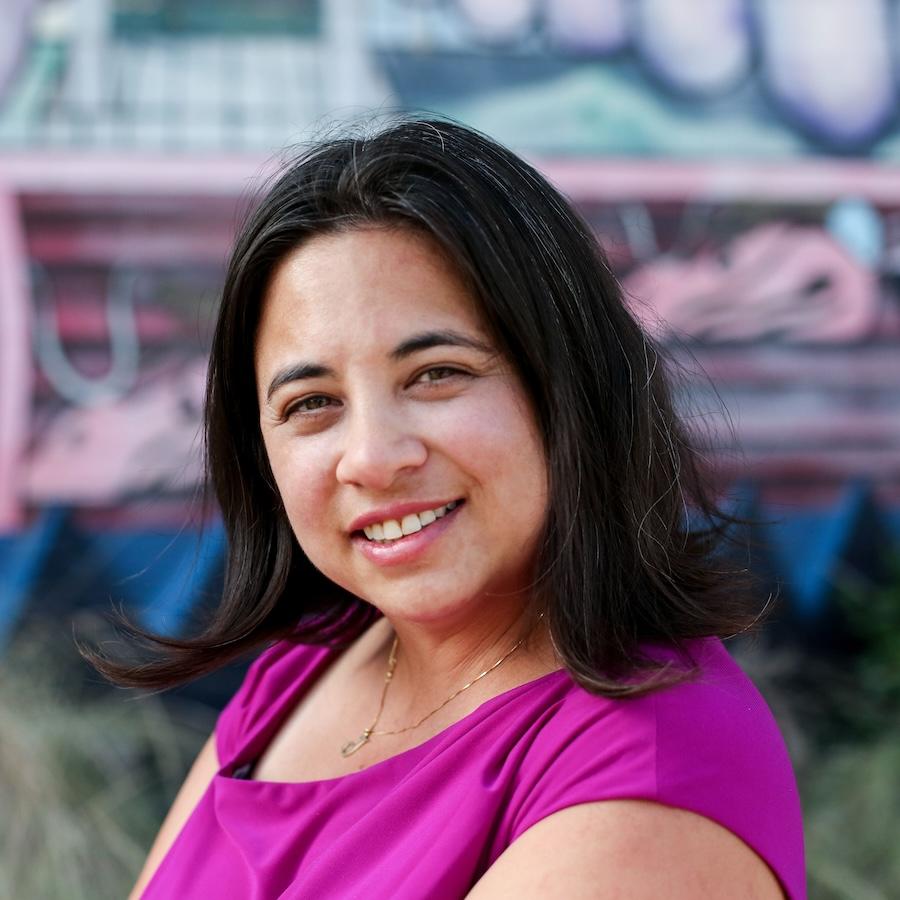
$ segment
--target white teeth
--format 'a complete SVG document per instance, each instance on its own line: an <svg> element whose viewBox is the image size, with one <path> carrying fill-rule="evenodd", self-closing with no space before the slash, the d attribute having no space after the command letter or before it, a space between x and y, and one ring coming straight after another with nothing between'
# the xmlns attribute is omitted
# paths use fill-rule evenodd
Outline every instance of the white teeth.
<svg viewBox="0 0 900 900"><path fill-rule="evenodd" d="M438 518L445 516L444 515L448 512L452 510L459 505L459 501L451 501L451 502L433 511Z"/></svg>
<svg viewBox="0 0 900 900"><path fill-rule="evenodd" d="M420 520L418 514L409 514L402 519L401 528L403 535L408 535L422 530L423 524Z"/></svg>
<svg viewBox="0 0 900 900"><path fill-rule="evenodd" d="M377 542L395 540L401 537L418 532L423 528L431 524L459 505L459 501L453 501L443 506L416 514L409 514L400 521L393 519L380 523L376 523L364 527L363 532L368 540Z"/></svg>

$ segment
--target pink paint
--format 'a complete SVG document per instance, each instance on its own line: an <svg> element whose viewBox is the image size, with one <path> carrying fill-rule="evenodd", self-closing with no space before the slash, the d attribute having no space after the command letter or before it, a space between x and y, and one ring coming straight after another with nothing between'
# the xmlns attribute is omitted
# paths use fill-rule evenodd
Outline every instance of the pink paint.
<svg viewBox="0 0 900 900"><path fill-rule="evenodd" d="M205 383L205 363L201 360L171 371L168 376L138 388L122 399L107 405L84 409L68 408L56 416L41 436L23 474L23 492L32 503L64 502L83 505L102 505L120 502L126 497L145 493L168 494L191 491L202 479L199 439L199 415Z"/></svg>
<svg viewBox="0 0 900 900"><path fill-rule="evenodd" d="M19 466L29 435L29 412L32 383L30 305L23 236L18 205L14 196L0 185L0 533L18 527L23 523L24 514L20 494Z"/></svg>
<svg viewBox="0 0 900 900"><path fill-rule="evenodd" d="M712 201L744 200L762 203L829 203L846 195L862 197L882 205L900 205L900 178L895 167L867 161L809 158L777 163L735 160L725 162L610 158L596 159L533 157L529 160L575 202L598 202L702 199ZM165 156L146 153L123 154L110 151L87 154L58 150L37 150L4 154L4 179L17 191L113 197L143 193L203 197L247 197L276 169L276 162L256 154L227 154Z"/></svg>
<svg viewBox="0 0 900 900"><path fill-rule="evenodd" d="M38 230L29 236L29 252L32 258L45 264L76 263L80 265L91 264L188 266L208 265L221 266L234 237L230 228L210 227L209 223L180 223L176 225L139 221L132 219L101 227L95 223L87 222Z"/></svg>
<svg viewBox="0 0 900 900"><path fill-rule="evenodd" d="M719 162L709 160L689 161L641 159L533 158L529 160L562 191L579 203L633 201L678 201L687 199L720 202L827 204L846 196L862 197L880 205L900 204L900 175L895 167L866 161L809 158L777 163L737 160Z"/></svg>
<svg viewBox="0 0 900 900"><path fill-rule="evenodd" d="M815 446L819 455L827 456L838 448L874 450L880 448L896 448L900 454L900 416L885 415L884 411L859 411L830 402L823 404L819 410L809 411L810 401L808 397L779 402L777 398L765 397L752 403L741 401L736 426L741 445L745 448L763 446L772 451L800 446Z"/></svg>
<svg viewBox="0 0 900 900"><path fill-rule="evenodd" d="M754 346L751 352L736 353L732 348L696 347L693 355L713 382L733 385L748 384L754 388L771 387L812 386L826 394L833 390L887 390L900 384L900 350L895 342L883 345L867 345L864 352L848 352L844 347L824 345L802 347L795 345L778 345ZM677 360L689 366L692 362L676 353Z"/></svg>
<svg viewBox="0 0 900 900"><path fill-rule="evenodd" d="M747 478L768 481L840 484L845 484L851 479L865 477L877 482L900 484L900 455L895 447L840 449L831 449L825 454L820 448L790 449L765 447L755 448L741 448L740 457L736 459L725 453L716 462L717 475L727 481Z"/></svg>
<svg viewBox="0 0 900 900"><path fill-rule="evenodd" d="M655 332L661 327L652 313L648 315L642 305L647 302L663 320L662 330L674 329L710 341L754 340L771 336L791 341L848 342L870 337L878 320L880 304L875 277L826 232L818 228L771 223L754 228L734 240L717 254L707 251L688 259L664 255L630 273L622 282L627 295L637 300L633 310Z"/></svg>
<svg viewBox="0 0 900 900"><path fill-rule="evenodd" d="M106 341L109 335L108 316L100 301L71 300L67 301L59 299L55 309L55 325L62 340L66 342L81 341ZM135 311L135 319L138 333L142 341L150 341L177 340L190 330L170 311L160 307L140 306Z"/></svg>
<svg viewBox="0 0 900 900"><path fill-rule="evenodd" d="M82 192L77 193L57 192L27 193L21 199L21 206L26 219L32 222L80 217L90 221L100 216L117 216L137 222L151 220L158 222L164 219L173 226L189 221L207 225L225 217L232 218L235 208L235 196L226 194L180 194L158 192L138 194L136 185L132 193Z"/></svg>
<svg viewBox="0 0 900 900"><path fill-rule="evenodd" d="M81 195L100 194L104 195L149 193L187 196L222 195L230 197L245 196L277 167L276 162L261 155L190 154L164 155L144 152L124 153L109 150L85 152L33 148L33 151L4 153L3 164L5 182L17 192L58 193Z"/></svg>

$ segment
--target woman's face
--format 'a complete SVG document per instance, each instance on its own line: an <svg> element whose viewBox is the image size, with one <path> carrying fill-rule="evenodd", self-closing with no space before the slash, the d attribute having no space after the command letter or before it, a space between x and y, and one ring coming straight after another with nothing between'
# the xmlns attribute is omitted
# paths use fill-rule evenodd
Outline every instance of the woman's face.
<svg viewBox="0 0 900 900"><path fill-rule="evenodd" d="M285 258L275 270L265 298L255 346L261 431L274 477L295 536L311 562L330 579L390 616L423 623L459 625L474 613L515 616L521 609L546 513L547 481L543 448L529 401L512 368L496 351L466 286L429 238L401 229L367 228L314 237Z"/></svg>

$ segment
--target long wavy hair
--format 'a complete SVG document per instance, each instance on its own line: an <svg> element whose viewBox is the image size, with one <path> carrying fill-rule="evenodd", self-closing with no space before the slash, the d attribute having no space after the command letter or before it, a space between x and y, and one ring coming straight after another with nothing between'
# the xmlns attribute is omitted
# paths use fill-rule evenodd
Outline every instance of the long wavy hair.
<svg viewBox="0 0 900 900"><path fill-rule="evenodd" d="M663 643L686 651L687 639L748 631L760 618L747 569L723 567L722 547L735 520L717 505L701 448L676 414L663 348L638 325L589 225L537 170L487 136L451 120L401 117L369 133L347 133L306 146L284 166L242 226L229 261L209 362L204 431L208 478L224 520L229 546L222 598L197 636L175 637L151 633L121 617L119 623L142 651L141 658L122 661L85 647L81 651L110 680L130 686L166 688L208 673L250 650L282 638L314 643L344 643L377 614L370 605L340 588L316 570L295 540L274 484L261 436L254 366L254 340L268 283L278 262L314 235L370 226L406 227L431 236L464 277L500 350L513 365L530 398L543 440L549 474L548 512L536 566L531 605L544 610L558 654L574 678L589 691L608 696L639 694L682 677L660 668L641 648L642 643Z"/></svg>

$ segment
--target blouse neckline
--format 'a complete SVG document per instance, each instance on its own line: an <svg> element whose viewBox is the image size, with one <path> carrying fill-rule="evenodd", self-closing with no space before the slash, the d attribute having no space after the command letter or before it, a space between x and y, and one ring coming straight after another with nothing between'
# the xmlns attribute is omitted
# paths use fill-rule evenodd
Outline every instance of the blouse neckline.
<svg viewBox="0 0 900 900"><path fill-rule="evenodd" d="M412 763L457 731L469 726L473 720L488 713L495 707L541 684L569 675L568 670L563 667L508 689L484 701L473 710L421 743L356 771L329 778L300 781L282 781L234 777L234 771L249 762L256 763L271 743L274 736L290 714L342 648L323 647L324 651L289 693L282 710L263 730L237 751L230 760L221 764L213 779L220 784L229 783L260 786L255 790L285 790L333 786L354 779L377 776L401 764Z"/></svg>

